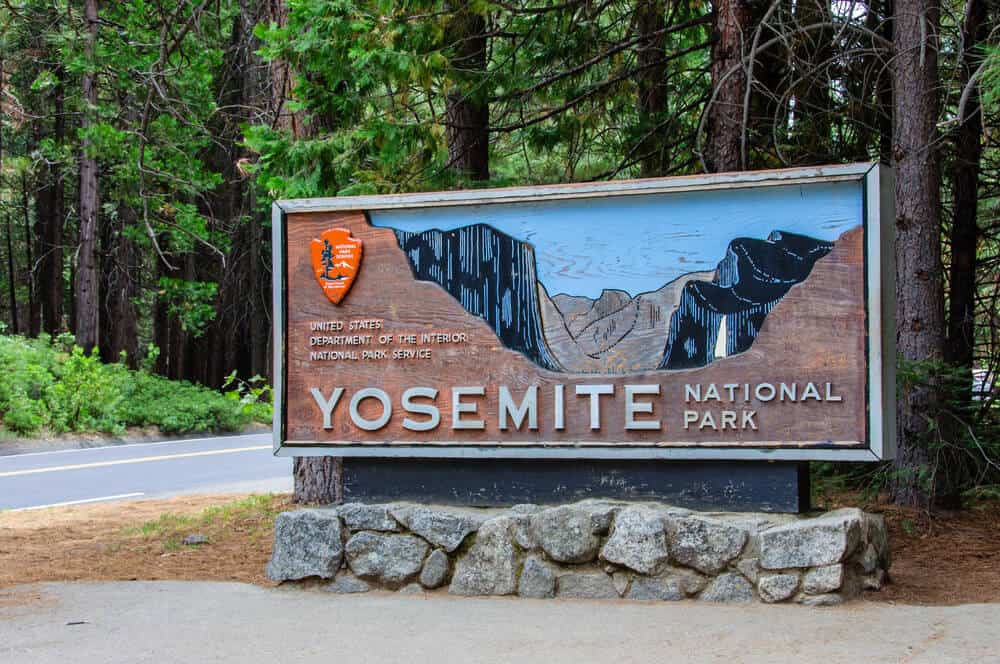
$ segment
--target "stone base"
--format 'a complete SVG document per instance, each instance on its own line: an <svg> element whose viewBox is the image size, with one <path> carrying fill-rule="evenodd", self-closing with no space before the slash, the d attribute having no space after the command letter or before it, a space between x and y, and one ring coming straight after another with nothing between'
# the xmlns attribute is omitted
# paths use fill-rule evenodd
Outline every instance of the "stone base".
<svg viewBox="0 0 1000 664"><path fill-rule="evenodd" d="M679 600L687 598L719 602L793 602L824 607L858 597L863 589L880 589L891 561L884 519L851 507L815 516L732 513L699 513L662 504L586 501L555 507L520 505L507 509L458 508L398 503L374 505L355 503L327 508L297 510L280 514L276 520L274 552L266 573L271 580L332 579L323 589L341 593L383 589L411 592L444 588L456 595L519 595L523 597L618 598L645 600Z"/></svg>

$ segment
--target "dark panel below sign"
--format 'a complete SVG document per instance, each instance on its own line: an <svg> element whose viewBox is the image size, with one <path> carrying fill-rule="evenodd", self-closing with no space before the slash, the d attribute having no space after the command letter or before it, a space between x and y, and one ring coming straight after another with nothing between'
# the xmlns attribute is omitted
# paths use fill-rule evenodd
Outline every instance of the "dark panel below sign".
<svg viewBox="0 0 1000 664"><path fill-rule="evenodd" d="M478 506L506 506L522 503L557 504L592 498L660 501L686 508L735 511L802 512L809 509L808 463L787 462L681 462L554 460L383 459L345 458L343 469L344 501L369 503L408 500L430 503Z"/></svg>

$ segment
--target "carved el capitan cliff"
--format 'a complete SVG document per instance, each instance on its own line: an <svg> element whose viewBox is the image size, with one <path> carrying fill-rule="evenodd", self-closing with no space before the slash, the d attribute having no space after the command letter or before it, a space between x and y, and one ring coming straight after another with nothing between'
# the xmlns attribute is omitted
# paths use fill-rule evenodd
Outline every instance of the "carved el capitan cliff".
<svg viewBox="0 0 1000 664"><path fill-rule="evenodd" d="M417 279L438 283L469 312L486 320L503 343L508 347L521 352L545 369L559 370L563 368L552 355L544 338L540 319L534 251L529 244L517 241L484 225L479 224L448 231L433 230L420 233L395 231L400 247L405 252Z"/></svg>

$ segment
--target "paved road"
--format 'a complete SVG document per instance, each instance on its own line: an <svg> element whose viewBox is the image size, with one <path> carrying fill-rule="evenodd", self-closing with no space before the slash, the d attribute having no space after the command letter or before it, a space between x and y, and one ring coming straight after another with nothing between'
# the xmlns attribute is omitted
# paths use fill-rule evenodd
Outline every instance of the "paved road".
<svg viewBox="0 0 1000 664"><path fill-rule="evenodd" d="M828 609L787 606L718 606L692 602L662 603L453 598L446 595L411 596L375 593L357 596L340 596L292 588L271 589L232 583L168 582L52 584L0 589L0 661L9 664L96 664L182 662L294 663L343 661L358 664L534 663L559 664L658 662L776 663L782 662L942 664L1000 662L996 629L1000 616L1000 605L971 605L956 607L919 607L866 603Z"/></svg>
<svg viewBox="0 0 1000 664"><path fill-rule="evenodd" d="M197 493L291 491L291 459L273 457L270 433L162 442L64 450L0 456L0 509L14 509Z"/></svg>

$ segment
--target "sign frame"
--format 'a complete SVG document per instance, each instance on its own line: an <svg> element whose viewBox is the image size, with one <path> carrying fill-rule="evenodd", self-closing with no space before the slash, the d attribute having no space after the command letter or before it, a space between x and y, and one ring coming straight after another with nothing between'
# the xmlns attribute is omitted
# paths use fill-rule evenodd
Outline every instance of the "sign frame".
<svg viewBox="0 0 1000 664"><path fill-rule="evenodd" d="M896 375L894 209L894 172L878 162L841 165L619 181L389 195L281 200L272 203L272 265L274 389L273 447L275 456L330 456L343 457L505 459L573 459L777 461L876 461L893 458L896 447L895 402ZM445 207L611 197L780 186L826 182L857 182L862 185L867 317L867 418L868 446L753 447L601 446L586 444L553 446L542 441L530 446L476 445L392 442L347 444L301 443L286 440L287 400L284 390L287 383L287 233L288 215L292 214Z"/></svg>

